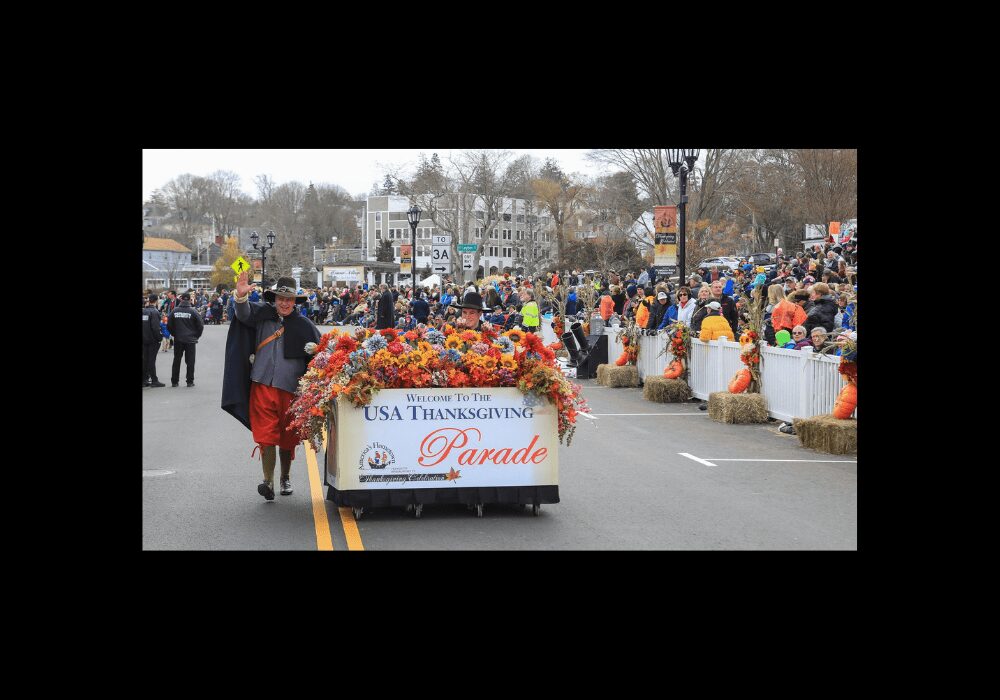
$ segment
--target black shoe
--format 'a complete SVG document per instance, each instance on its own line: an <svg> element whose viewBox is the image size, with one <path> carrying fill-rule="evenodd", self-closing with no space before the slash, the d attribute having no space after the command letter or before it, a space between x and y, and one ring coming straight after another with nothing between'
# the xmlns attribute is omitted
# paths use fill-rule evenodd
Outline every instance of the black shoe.
<svg viewBox="0 0 1000 700"><path fill-rule="evenodd" d="M707 410L708 406L707 402L701 402L698 407L699 410Z"/></svg>
<svg viewBox="0 0 1000 700"><path fill-rule="evenodd" d="M151 383L147 386L154 387L163 387L167 386L163 383L158 381L156 381Z"/></svg>
<svg viewBox="0 0 1000 700"><path fill-rule="evenodd" d="M291 495L293 492L292 486L289 478L284 478L280 480L281 491L280 489L281 495Z"/></svg>
<svg viewBox="0 0 1000 700"><path fill-rule="evenodd" d="M195 387L194 382L189 382L185 385L188 387Z"/></svg>
<svg viewBox="0 0 1000 700"><path fill-rule="evenodd" d="M143 382L142 386L145 388L149 387L151 385L147 382Z"/></svg>
<svg viewBox="0 0 1000 700"><path fill-rule="evenodd" d="M258 487L258 493L264 497L268 501L274 501L274 491L271 482L263 481Z"/></svg>
<svg viewBox="0 0 1000 700"><path fill-rule="evenodd" d="M171 387L178 387L179 385L179 383L175 382L171 382Z"/></svg>

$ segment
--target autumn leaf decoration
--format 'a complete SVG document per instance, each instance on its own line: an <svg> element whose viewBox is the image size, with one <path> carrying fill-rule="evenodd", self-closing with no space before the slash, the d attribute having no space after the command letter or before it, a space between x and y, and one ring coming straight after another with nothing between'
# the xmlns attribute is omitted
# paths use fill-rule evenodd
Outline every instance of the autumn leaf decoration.
<svg viewBox="0 0 1000 700"><path fill-rule="evenodd" d="M453 468L451 468L445 480L453 481L451 480L457 480L460 476L460 470L457 471Z"/></svg>

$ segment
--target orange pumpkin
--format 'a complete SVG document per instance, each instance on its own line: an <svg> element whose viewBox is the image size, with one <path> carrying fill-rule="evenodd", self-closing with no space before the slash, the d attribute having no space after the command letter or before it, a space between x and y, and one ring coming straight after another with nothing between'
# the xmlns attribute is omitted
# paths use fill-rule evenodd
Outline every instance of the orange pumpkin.
<svg viewBox="0 0 1000 700"><path fill-rule="evenodd" d="M628 352L624 351L621 355L616 361L615 364L618 366L624 366L628 359Z"/></svg>
<svg viewBox="0 0 1000 700"><path fill-rule="evenodd" d="M845 419L849 418L856 408L857 400L857 387L852 383L847 383L842 389L837 398L833 411L833 417L840 419Z"/></svg>
<svg viewBox="0 0 1000 700"><path fill-rule="evenodd" d="M664 377L671 379L679 377L683 370L683 364L678 360L673 360L667 367L664 372Z"/></svg>
<svg viewBox="0 0 1000 700"><path fill-rule="evenodd" d="M736 394L741 393L747 389L751 381L751 374L749 369L745 368L740 370L739 370L729 383L728 388L729 392Z"/></svg>

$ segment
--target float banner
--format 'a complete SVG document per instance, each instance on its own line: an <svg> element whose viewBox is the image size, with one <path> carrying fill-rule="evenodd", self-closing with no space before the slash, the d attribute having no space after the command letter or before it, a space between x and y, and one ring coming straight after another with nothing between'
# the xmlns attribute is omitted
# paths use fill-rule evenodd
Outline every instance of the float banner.
<svg viewBox="0 0 1000 700"><path fill-rule="evenodd" d="M412 251L413 247L412 244L404 244L400 246L400 274L408 275L412 274Z"/></svg>
<svg viewBox="0 0 1000 700"><path fill-rule="evenodd" d="M376 393L370 405L358 408L340 395L331 421L336 448L327 450L327 483L340 490L523 486L558 485L558 434L556 409L551 403L534 395L526 395L515 388L480 388L460 389L438 388L430 389L387 389Z"/></svg>

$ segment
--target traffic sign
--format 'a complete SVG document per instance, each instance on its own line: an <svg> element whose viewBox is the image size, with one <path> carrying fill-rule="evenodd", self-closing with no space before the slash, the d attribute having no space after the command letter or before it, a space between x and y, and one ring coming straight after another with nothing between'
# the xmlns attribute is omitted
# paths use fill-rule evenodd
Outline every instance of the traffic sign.
<svg viewBox="0 0 1000 700"><path fill-rule="evenodd" d="M473 269L473 261L474 255L470 253L463 253L463 270L468 271Z"/></svg>
<svg viewBox="0 0 1000 700"><path fill-rule="evenodd" d="M451 236L437 236L433 236L432 253L432 270L436 273L451 273L451 247L450 249Z"/></svg>
<svg viewBox="0 0 1000 700"><path fill-rule="evenodd" d="M250 270L250 263L241 256L240 256L229 266L236 272L237 276L245 271Z"/></svg>
<svg viewBox="0 0 1000 700"><path fill-rule="evenodd" d="M432 246L450 246L453 237L449 234L445 235L432 235Z"/></svg>
<svg viewBox="0 0 1000 700"><path fill-rule="evenodd" d="M475 253L478 248L478 244L460 244L457 246L458 252L465 253Z"/></svg>

